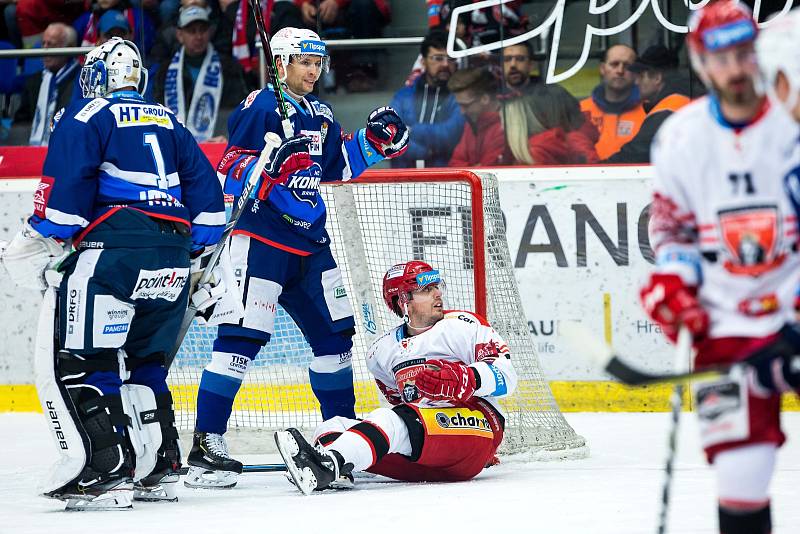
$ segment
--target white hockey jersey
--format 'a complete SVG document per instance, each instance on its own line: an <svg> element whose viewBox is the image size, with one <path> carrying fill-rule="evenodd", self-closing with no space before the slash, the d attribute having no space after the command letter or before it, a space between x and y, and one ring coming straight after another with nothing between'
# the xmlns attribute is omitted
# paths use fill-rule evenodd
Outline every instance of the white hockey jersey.
<svg viewBox="0 0 800 534"><path fill-rule="evenodd" d="M737 129L724 122L714 99L705 97L683 108L668 119L657 134L652 149L652 160L655 168L654 197L651 208L650 237L655 254L657 272L678 274L687 285L699 287L698 297L711 318L710 337L746 336L760 337L775 333L785 322L793 320L800 272L800 257L798 253L798 219L786 187L796 187L800 169L800 132L795 122L777 105L766 103L760 115L749 125Z"/></svg>
<svg viewBox="0 0 800 534"><path fill-rule="evenodd" d="M502 415L502 411L496 399L512 394L517 384L517 376L512 364L507 344L483 318L471 312L451 310L445 312L444 317L429 330L414 336L406 336L404 324L385 333L372 344L368 350L367 365L383 393L392 404L406 403L426 407L446 407L454 405L446 401L432 401L420 395L414 384L414 378L423 368L427 360L436 359L464 363L475 369L480 379L480 384L474 395L487 399Z"/></svg>

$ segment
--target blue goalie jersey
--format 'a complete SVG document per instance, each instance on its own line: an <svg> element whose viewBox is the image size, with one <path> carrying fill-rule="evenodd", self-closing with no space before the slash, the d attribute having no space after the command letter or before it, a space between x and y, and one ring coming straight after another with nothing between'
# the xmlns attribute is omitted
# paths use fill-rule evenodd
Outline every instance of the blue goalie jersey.
<svg viewBox="0 0 800 534"><path fill-rule="evenodd" d="M295 135L303 134L311 137L310 156L314 163L309 169L290 176L286 183L274 186L265 198L251 198L236 226L235 234L245 234L265 243L296 254L307 255L329 246L329 237L325 229L326 210L319 188L321 182L346 181L358 177L366 168L384 159L367 140L363 129L353 134L345 134L328 105L309 94L298 102L284 93L284 97L289 105L289 116ZM250 94L231 115L228 122L229 144L217 170L225 178L224 193L235 196L240 195L250 170L239 165L249 156L256 155L264 148L264 135L268 130L283 135L277 101L271 87Z"/></svg>
<svg viewBox="0 0 800 534"><path fill-rule="evenodd" d="M44 166L42 179L34 196L34 213L30 219L31 225L45 237L79 240L97 224L121 209L137 209L154 218L183 222L190 226L194 250L215 244L221 236L226 221L221 186L213 168L189 132L166 107L147 102L134 91L119 91L103 98L79 99L57 115Z"/></svg>

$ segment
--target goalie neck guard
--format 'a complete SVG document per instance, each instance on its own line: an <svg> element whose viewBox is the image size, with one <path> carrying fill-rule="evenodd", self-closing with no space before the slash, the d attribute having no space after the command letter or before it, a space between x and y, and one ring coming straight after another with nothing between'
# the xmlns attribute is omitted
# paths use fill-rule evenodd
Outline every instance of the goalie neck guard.
<svg viewBox="0 0 800 534"><path fill-rule="evenodd" d="M390 310L400 317L404 316L401 310L401 304L410 300L413 292L432 284L443 284L443 280L438 270L423 261L414 260L409 262L393 265L386 273L383 278L383 294L384 300Z"/></svg>
<svg viewBox="0 0 800 534"><path fill-rule="evenodd" d="M97 47L88 53L81 71L79 83L84 98L92 98L103 97L122 88L133 87L139 94L143 94L147 84L147 72L143 67L141 56L137 47L133 42L116 37Z"/></svg>

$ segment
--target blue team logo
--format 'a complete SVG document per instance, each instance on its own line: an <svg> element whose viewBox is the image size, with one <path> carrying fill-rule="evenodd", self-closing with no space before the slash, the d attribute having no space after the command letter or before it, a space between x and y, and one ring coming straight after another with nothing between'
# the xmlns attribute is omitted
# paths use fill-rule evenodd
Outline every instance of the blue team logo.
<svg viewBox="0 0 800 534"><path fill-rule="evenodd" d="M192 124L196 132L205 132L214 127L211 122L215 112L215 101L213 96L209 93L204 93L199 99L194 113L190 120L190 124Z"/></svg>
<svg viewBox="0 0 800 534"><path fill-rule="evenodd" d="M297 200L310 204L314 208L318 207L317 206L319 196L318 192L321 179L321 166L317 163L315 163L308 169L290 176L285 186Z"/></svg>

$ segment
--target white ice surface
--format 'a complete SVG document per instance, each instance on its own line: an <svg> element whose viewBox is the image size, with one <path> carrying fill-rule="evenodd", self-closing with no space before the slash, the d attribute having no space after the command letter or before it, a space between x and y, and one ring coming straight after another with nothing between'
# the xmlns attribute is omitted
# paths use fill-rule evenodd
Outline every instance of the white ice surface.
<svg viewBox="0 0 800 534"><path fill-rule="evenodd" d="M191 490L180 485L178 503L136 503L133 511L64 513L62 502L37 497L36 488L55 456L55 449L47 432L43 416L35 414L0 414L0 533L94 534L107 532L153 534L252 533L347 533L406 532L455 534L527 532L549 534L654 533L662 483L669 414L567 414L568 420L591 444L591 457L584 460L542 463L507 463L488 469L473 481L453 484L413 484L394 482L379 477L359 480L355 490L323 493L304 497L279 474L246 474L234 490ZM715 481L699 450L694 415L683 415L673 493L669 533L716 534ZM800 532L800 494L799 486L800 446L790 438L800 436L800 413L784 414L784 427L790 439L781 451L772 485L774 534ZM278 461L275 455L240 457L248 463Z"/></svg>

